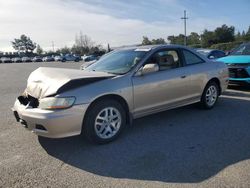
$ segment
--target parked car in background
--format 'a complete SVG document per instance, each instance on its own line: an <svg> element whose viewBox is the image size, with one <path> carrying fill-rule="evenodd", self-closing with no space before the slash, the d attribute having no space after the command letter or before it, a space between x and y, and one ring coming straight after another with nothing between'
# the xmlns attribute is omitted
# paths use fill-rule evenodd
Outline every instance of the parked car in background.
<svg viewBox="0 0 250 188"><path fill-rule="evenodd" d="M51 56L47 56L42 59L44 63L45 62L52 62L56 60Z"/></svg>
<svg viewBox="0 0 250 188"><path fill-rule="evenodd" d="M38 56L36 56L31 60L34 62L42 62L42 57Z"/></svg>
<svg viewBox="0 0 250 188"><path fill-rule="evenodd" d="M55 61L63 61L63 57L61 56L55 56L54 60L55 58Z"/></svg>
<svg viewBox="0 0 250 188"><path fill-rule="evenodd" d="M210 59L216 59L226 56L226 53L224 51L213 49L196 49L197 52L205 56Z"/></svg>
<svg viewBox="0 0 250 188"><path fill-rule="evenodd" d="M29 57L22 57L22 62L32 62L31 58Z"/></svg>
<svg viewBox="0 0 250 188"><path fill-rule="evenodd" d="M69 54L65 54L67 55L63 56L62 60L63 62L68 61L73 61L77 62L80 61L80 57L75 55Z"/></svg>
<svg viewBox="0 0 250 188"><path fill-rule="evenodd" d="M94 55L91 55L87 56L82 56L82 60L85 62L89 62L96 61L101 57Z"/></svg>
<svg viewBox="0 0 250 188"><path fill-rule="evenodd" d="M12 63L12 62L11 58L7 57L2 57L1 59L1 63Z"/></svg>
<svg viewBox="0 0 250 188"><path fill-rule="evenodd" d="M214 107L220 94L227 88L228 80L228 70L225 64L218 62L209 60L203 56L188 48L183 46L173 45L158 45L154 46L145 46L120 49L106 55L83 71L79 70L41 67L31 73L28 79L27 87L22 95L17 98L13 108L14 115L17 121L23 124L23 126L40 136L55 138L65 137L82 134L86 136L90 141L101 144L109 142L113 140L119 136L126 124L132 123L132 119L141 117L158 112L190 104L199 102L203 108L210 109Z"/></svg>
<svg viewBox="0 0 250 188"><path fill-rule="evenodd" d="M12 62L14 63L18 63L22 62L22 59L19 57L14 57L16 58L12 58Z"/></svg>
<svg viewBox="0 0 250 188"><path fill-rule="evenodd" d="M223 62L228 66L229 72L229 79L230 83L235 84L250 84L250 41L249 43L245 43L240 45L239 47L234 49L230 54L231 55L221 58L217 59L217 61Z"/></svg>

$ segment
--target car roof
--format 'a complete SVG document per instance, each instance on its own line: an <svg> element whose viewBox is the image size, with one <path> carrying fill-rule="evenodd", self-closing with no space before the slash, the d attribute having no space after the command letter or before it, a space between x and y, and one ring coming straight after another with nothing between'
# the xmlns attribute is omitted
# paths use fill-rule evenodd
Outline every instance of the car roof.
<svg viewBox="0 0 250 188"><path fill-rule="evenodd" d="M162 44L160 45L146 45L138 46L138 45L136 46L124 47L117 49L113 50L115 51L130 50L147 51L155 51L159 50L166 49L180 48L185 49L194 53L198 56L205 61L209 60L206 57L199 53L195 50L194 49L183 45L167 44Z"/></svg>

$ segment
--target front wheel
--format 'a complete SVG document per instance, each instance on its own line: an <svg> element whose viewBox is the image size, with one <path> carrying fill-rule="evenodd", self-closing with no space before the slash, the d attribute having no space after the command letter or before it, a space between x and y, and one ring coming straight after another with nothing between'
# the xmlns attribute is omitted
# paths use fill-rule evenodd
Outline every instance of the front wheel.
<svg viewBox="0 0 250 188"><path fill-rule="evenodd" d="M215 82L211 82L209 83L208 83L204 90L201 98L201 102L200 102L202 107L206 109L210 109L214 107L218 99L219 93L219 87L217 83Z"/></svg>
<svg viewBox="0 0 250 188"><path fill-rule="evenodd" d="M104 144L112 141L117 138L120 134L125 125L125 111L121 104L118 102L114 100L103 100L105 101L100 101L92 105L88 111L85 118L83 126L83 133L89 141L100 144Z"/></svg>

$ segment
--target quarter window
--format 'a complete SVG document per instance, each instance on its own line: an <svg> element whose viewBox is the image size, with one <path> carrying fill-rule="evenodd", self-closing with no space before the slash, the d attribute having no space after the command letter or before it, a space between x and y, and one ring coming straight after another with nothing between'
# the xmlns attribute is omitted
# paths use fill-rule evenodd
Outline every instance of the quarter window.
<svg viewBox="0 0 250 188"><path fill-rule="evenodd" d="M204 61L200 58L194 54L187 50L183 50L183 54L187 65L197 64L199 63L203 63Z"/></svg>

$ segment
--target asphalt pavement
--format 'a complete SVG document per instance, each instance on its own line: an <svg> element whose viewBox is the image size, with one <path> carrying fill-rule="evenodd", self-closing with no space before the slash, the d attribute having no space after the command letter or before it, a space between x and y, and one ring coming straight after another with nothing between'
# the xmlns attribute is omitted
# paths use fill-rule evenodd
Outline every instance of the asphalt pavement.
<svg viewBox="0 0 250 188"><path fill-rule="evenodd" d="M25 89L27 77L32 71L41 66L79 69L81 63L57 63L0 64L0 187L91 187L95 188L102 187L218 187L250 187L250 88L235 86L229 89L220 98L215 108L211 110L201 110L196 105L192 105L160 113L135 120L132 126L126 129L119 139L107 145L92 145L79 136L61 139L51 139L39 137L26 130L16 122L10 110L16 98Z"/></svg>

